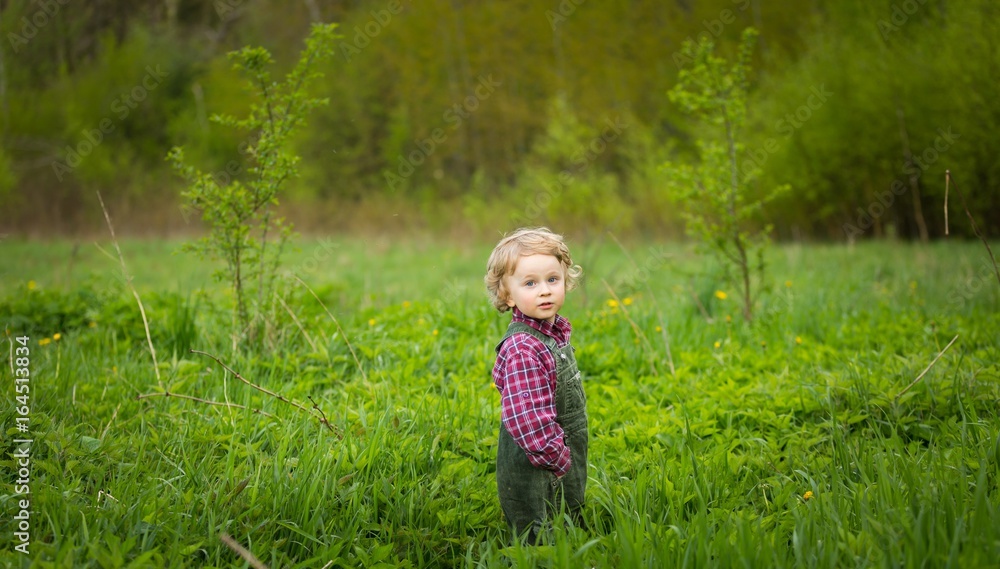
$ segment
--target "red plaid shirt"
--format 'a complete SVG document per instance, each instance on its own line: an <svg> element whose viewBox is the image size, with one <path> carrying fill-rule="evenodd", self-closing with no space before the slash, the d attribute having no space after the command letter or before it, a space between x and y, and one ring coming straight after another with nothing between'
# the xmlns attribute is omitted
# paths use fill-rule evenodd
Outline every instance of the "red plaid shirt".
<svg viewBox="0 0 1000 569"><path fill-rule="evenodd" d="M562 427L556 422L557 411L555 401L556 377L556 362L552 354L540 340L526 333L517 333L504 342L499 351L492 373L497 388L501 395L501 422L535 467L552 471L560 478L569 470L571 464L569 447L564 442ZM512 322L521 322L553 338L561 348L569 343L572 327L566 318L557 314L553 323L528 317L514 306Z"/></svg>

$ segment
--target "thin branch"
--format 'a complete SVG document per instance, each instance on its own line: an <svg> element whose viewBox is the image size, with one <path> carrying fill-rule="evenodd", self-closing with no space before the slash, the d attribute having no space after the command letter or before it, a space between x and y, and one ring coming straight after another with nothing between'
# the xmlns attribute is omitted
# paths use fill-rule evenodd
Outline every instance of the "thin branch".
<svg viewBox="0 0 1000 569"><path fill-rule="evenodd" d="M948 236L949 235L948 206L948 200L950 184L951 177L950 175L950 171L946 171L946 190L944 198L944 211L945 231L945 235Z"/></svg>
<svg viewBox="0 0 1000 569"><path fill-rule="evenodd" d="M158 381L159 386L162 390L163 384L159 372L155 349L152 342L148 321L141 299L136 289L132 283L132 279L127 270L123 255L117 241L110 217L101 195L99 191L96 192L112 237L112 241L117 252L123 275L127 284L138 304L144 325L147 340L154 366L154 371Z"/></svg>
<svg viewBox="0 0 1000 569"><path fill-rule="evenodd" d="M279 302L286 310L302 333L305 338L312 348L314 352L319 352L319 350L310 336L306 331L297 317L280 296L275 296Z"/></svg>
<svg viewBox="0 0 1000 569"><path fill-rule="evenodd" d="M998 284L1000 284L1000 270L997 265L996 259L992 251L988 242L984 236L980 231L968 207L963 195L956 184L956 193L958 194L964 209L970 221L972 227L975 233L983 243L989 255L993 265ZM953 182L953 178L949 170L946 170L946 179Z"/></svg>
<svg viewBox="0 0 1000 569"><path fill-rule="evenodd" d="M666 325L663 318L661 309L649 283L648 277L644 283L647 291L653 303L660 326L662 336L666 350L668 360L668 364L672 375L676 377L676 372L674 364L668 335L666 329ZM609 231L607 233L611 238L620 248L633 267L637 274L639 273L639 267L623 245L614 234Z"/></svg>
<svg viewBox="0 0 1000 569"><path fill-rule="evenodd" d="M706 320L707 323L711 323L715 320L708 314L706 309L697 296L694 291L693 285L689 290L690 295L693 300L703 316Z"/></svg>
<svg viewBox="0 0 1000 569"><path fill-rule="evenodd" d="M339 322L330 311L314 291L300 278L296 275L293 275L296 280L303 285L322 306L328 315L334 322L338 330L348 347L364 380L367 381L367 376L355 352Z"/></svg>
<svg viewBox="0 0 1000 569"><path fill-rule="evenodd" d="M219 539L226 545L240 556L255 569L268 569L268 567L258 559L250 552L237 542L230 536L227 533L223 532L219 534Z"/></svg>
<svg viewBox="0 0 1000 569"><path fill-rule="evenodd" d="M321 415L319 419L322 424L326 425L329 429L337 434L338 438L342 438L342 434L339 429L333 426L328 419L323 411L318 405L312 398L313 397L307 395L307 397L312 404L314 409Z"/></svg>
<svg viewBox="0 0 1000 569"><path fill-rule="evenodd" d="M238 379L249 386L303 411L309 415L315 417L329 429L335 433L335 429L330 425L328 421L324 422L325 416L321 417L317 417L311 410L277 393L273 392L246 379L237 372L228 366L217 357L209 353L193 349L189 352L207 356L214 360L221 366L232 374Z"/></svg>
<svg viewBox="0 0 1000 569"><path fill-rule="evenodd" d="M931 369L940 358L960 336L956 334L956 335L923 371L919 374L915 380L914 380L895 397L897 400L911 388L922 379L927 372Z"/></svg>
<svg viewBox="0 0 1000 569"><path fill-rule="evenodd" d="M627 310L615 292L606 280L602 279L602 282L610 294L621 308L624 316L632 327L638 338L641 338L644 343L651 353L655 354L655 351L643 332L629 315ZM650 362L651 371L653 375L659 375L652 360Z"/></svg>
<svg viewBox="0 0 1000 569"><path fill-rule="evenodd" d="M137 396L137 400L155 397L174 397L182 399L194 401L210 405L250 410L257 414L261 414L270 418L278 418L259 409L250 409L242 405L228 402L219 402L176 393L164 392L156 392Z"/></svg>

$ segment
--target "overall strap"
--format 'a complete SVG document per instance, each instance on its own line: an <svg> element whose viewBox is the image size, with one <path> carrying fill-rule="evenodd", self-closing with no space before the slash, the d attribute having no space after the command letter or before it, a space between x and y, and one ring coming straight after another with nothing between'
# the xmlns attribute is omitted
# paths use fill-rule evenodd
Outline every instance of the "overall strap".
<svg viewBox="0 0 1000 569"><path fill-rule="evenodd" d="M528 325L522 322L511 322L505 335L497 345L495 351L499 352L500 348L506 340L515 334L520 333L526 333L534 337L543 343L548 348L551 353L556 354L559 350L557 342L549 336L542 333Z"/></svg>

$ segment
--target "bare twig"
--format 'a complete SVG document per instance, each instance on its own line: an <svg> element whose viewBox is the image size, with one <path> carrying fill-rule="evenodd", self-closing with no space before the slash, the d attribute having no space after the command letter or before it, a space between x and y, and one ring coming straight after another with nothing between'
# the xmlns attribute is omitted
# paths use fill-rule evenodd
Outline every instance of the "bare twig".
<svg viewBox="0 0 1000 569"><path fill-rule="evenodd" d="M987 240L981 232L972 215L964 198L956 183L956 193L958 194L964 209L969 219L973 230L983 243L989 255L993 265L998 284L1000 284L1000 270L997 265L996 259ZM946 180L951 180L953 183L953 178L949 170L946 170Z"/></svg>
<svg viewBox="0 0 1000 569"><path fill-rule="evenodd" d="M206 352L192 349L190 352L207 356L214 360L221 366L232 374L241 381L251 387L290 405L316 418L332 432L336 432L332 425L327 421L325 415L321 416L317 416L309 409L281 395L249 381L224 363L217 357Z"/></svg>
<svg viewBox="0 0 1000 569"><path fill-rule="evenodd" d="M313 399L312 397L307 395L307 397L312 404L314 409L320 414L320 422L328 427L332 431L336 433L338 437L342 437L342 434L339 429L338 429L331 424L323 411Z"/></svg>
<svg viewBox="0 0 1000 569"><path fill-rule="evenodd" d="M124 258L116 238L112 223L108 212L99 191L98 190L97 195L103 211L112 239L113 243L118 255L118 259L121 265L122 272L127 284L138 304L143 321L147 340L154 366L154 370L160 389L164 387L160 376L156 354L151 338L148 321L141 299L136 289L132 283L132 279L127 270Z"/></svg>
<svg viewBox="0 0 1000 569"><path fill-rule="evenodd" d="M655 295L653 293L648 278L644 283L647 291L653 303L655 309L666 351L669 367L672 375L676 376L675 366L672 358L672 354L666 325L659 305ZM611 238L619 247L632 266L637 275L640 269L637 264L620 241L609 230L607 233Z"/></svg>
<svg viewBox="0 0 1000 569"><path fill-rule="evenodd" d="M156 392L137 396L138 400L155 397L174 397L182 399L194 401L210 405L234 408L247 410L248 408L242 405L229 402L221 402L203 399L191 396L168 392ZM263 415L270 418L276 418L275 416L258 409L249 409L255 413Z"/></svg>
<svg viewBox="0 0 1000 569"><path fill-rule="evenodd" d="M655 350L653 350L652 346L643 332L629 315L626 308L610 285L606 281L602 279L602 282L619 307L621 307L624 316L630 324L639 339L640 338L649 350L651 354L655 354ZM652 360L650 362L651 371L653 375L659 375Z"/></svg>
<svg viewBox="0 0 1000 569"><path fill-rule="evenodd" d="M707 311L702 303L695 293L693 285L689 290L691 297L695 303L701 313L706 320L707 323L711 323L715 320L707 313Z"/></svg>
<svg viewBox="0 0 1000 569"><path fill-rule="evenodd" d="M946 190L944 198L944 211L945 231L945 235L948 236L949 235L948 206L948 200L950 185L951 176L950 175L950 171L946 171Z"/></svg>
<svg viewBox="0 0 1000 569"><path fill-rule="evenodd" d="M896 396L897 400L924 377L924 376L935 364L940 358L951 346L959 337L957 334L934 359L913 381L898 394Z"/></svg>
<svg viewBox="0 0 1000 569"><path fill-rule="evenodd" d="M226 533L223 532L218 535L221 541L240 556L255 569L268 569L268 567Z"/></svg>
<svg viewBox="0 0 1000 569"><path fill-rule="evenodd" d="M103 439L107 433L117 416L118 412L120 408L120 404L116 406L116 407L111 418L106 426L102 432L100 438Z"/></svg>
<svg viewBox="0 0 1000 569"><path fill-rule="evenodd" d="M318 348L311 337L306 331L297 317L284 301L281 297L276 297L277 299L289 314L300 330L305 338L312 348L314 352L319 352Z"/></svg>
<svg viewBox="0 0 1000 569"><path fill-rule="evenodd" d="M312 295L321 305L329 316L334 322L340 334L343 338L349 349L364 380L367 381L367 376L355 352L339 322L334 315L330 312L326 306L314 291L300 278L296 275L294 275L295 279L299 281Z"/></svg>

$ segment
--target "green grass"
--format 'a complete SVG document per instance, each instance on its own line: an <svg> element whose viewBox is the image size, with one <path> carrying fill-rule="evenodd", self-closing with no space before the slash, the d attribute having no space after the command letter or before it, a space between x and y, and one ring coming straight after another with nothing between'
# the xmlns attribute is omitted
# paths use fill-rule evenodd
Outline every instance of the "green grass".
<svg viewBox="0 0 1000 569"><path fill-rule="evenodd" d="M984 268L985 250L976 243L781 246L768 258L772 286L761 298L755 323L743 324L734 294L703 259L680 245L628 244L641 275L611 242L570 243L587 276L583 288L570 294L563 313L572 320L590 410L592 439L585 529L556 527L550 547L510 548L496 495L494 463L500 400L490 378L494 345L510 317L490 310L481 283L490 243L306 242L285 264L314 288L340 322L366 373L364 379L336 326L310 294L296 289L287 300L302 329L285 313L275 320L268 349L232 356L227 291L211 279L212 265L174 252L177 242L124 242L124 254L148 314L163 387L158 385L136 302L117 277L118 264L90 243L0 242L0 318L13 336L31 336L31 556L13 552L16 437L13 381L4 367L5 486L0 492L3 565L49 567L248 567L218 538L227 532L270 567L586 567L1000 567L1000 502L997 461L1000 450L1000 287ZM253 390L190 348L216 353L245 377L308 406L312 396L339 433L276 399ZM276 417L174 398L135 398L161 390L249 407ZM638 338L621 307L611 307L602 279L613 285L646 341ZM960 338L916 385L899 396L957 333ZM667 327L676 375L670 374L660 324Z"/></svg>

